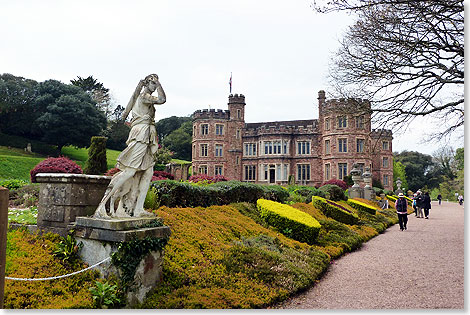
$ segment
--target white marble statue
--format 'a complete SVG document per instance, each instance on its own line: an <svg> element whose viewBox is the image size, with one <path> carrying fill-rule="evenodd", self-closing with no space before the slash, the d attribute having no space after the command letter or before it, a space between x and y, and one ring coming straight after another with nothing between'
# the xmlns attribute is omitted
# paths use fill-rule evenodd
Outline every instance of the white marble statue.
<svg viewBox="0 0 470 315"><path fill-rule="evenodd" d="M151 74L139 82L123 114L123 121L132 112L131 128L127 142L127 148L118 156L116 165L121 171L113 176L109 185L93 217L98 218L125 217L138 217L152 215L144 210L143 206L153 173L153 169L155 162L155 155L158 149L157 138L157 134L155 126L155 110L154 105L160 105L166 103L166 97L156 74ZM156 90L159 96L151 96ZM117 209L115 203L118 202Z"/></svg>

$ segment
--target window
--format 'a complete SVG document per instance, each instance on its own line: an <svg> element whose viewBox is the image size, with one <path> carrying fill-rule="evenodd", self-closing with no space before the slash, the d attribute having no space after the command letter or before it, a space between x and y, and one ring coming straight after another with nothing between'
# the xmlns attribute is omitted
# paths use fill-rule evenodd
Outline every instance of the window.
<svg viewBox="0 0 470 315"><path fill-rule="evenodd" d="M268 141L265 141L264 144L264 154L272 154L273 152L272 142Z"/></svg>
<svg viewBox="0 0 470 315"><path fill-rule="evenodd" d="M247 156L256 156L256 144L254 143L245 143L244 146L244 155Z"/></svg>
<svg viewBox="0 0 470 315"><path fill-rule="evenodd" d="M201 135L206 135L208 134L209 126L208 124L201 124Z"/></svg>
<svg viewBox="0 0 470 315"><path fill-rule="evenodd" d="M288 179L288 164L283 164L283 179L286 180Z"/></svg>
<svg viewBox="0 0 470 315"><path fill-rule="evenodd" d="M240 139L240 131L241 130L237 129L236 134L236 139Z"/></svg>
<svg viewBox="0 0 470 315"><path fill-rule="evenodd" d="M388 186L389 184L389 175L383 175L383 182L384 186Z"/></svg>
<svg viewBox="0 0 470 315"><path fill-rule="evenodd" d="M276 179L278 180L282 180L281 173L281 166L282 165L278 164L276 166Z"/></svg>
<svg viewBox="0 0 470 315"><path fill-rule="evenodd" d="M239 165L239 160L240 162L239 157L240 156L237 156L236 159L236 165Z"/></svg>
<svg viewBox="0 0 470 315"><path fill-rule="evenodd" d="M218 157L222 157L223 155L223 145L219 144L216 144L215 147L215 156Z"/></svg>
<svg viewBox="0 0 470 315"><path fill-rule="evenodd" d="M203 165L199 166L198 171L199 169L199 174L206 174L207 176L207 165Z"/></svg>
<svg viewBox="0 0 470 315"><path fill-rule="evenodd" d="M300 141L298 142L297 143L297 154L300 155L305 155L310 154L310 141Z"/></svg>
<svg viewBox="0 0 470 315"><path fill-rule="evenodd" d="M364 129L364 117L363 115L361 116L356 117L356 128L359 129Z"/></svg>
<svg viewBox="0 0 470 315"><path fill-rule="evenodd" d="M256 174L256 166L252 165L245 165L245 180L248 181L253 181L257 178L255 178Z"/></svg>
<svg viewBox="0 0 470 315"><path fill-rule="evenodd" d="M347 163L338 163L338 179L339 179L343 180L348 173L347 172Z"/></svg>
<svg viewBox="0 0 470 315"><path fill-rule="evenodd" d="M215 166L214 174L217 175L223 175L223 166L217 166L219 165Z"/></svg>
<svg viewBox="0 0 470 315"><path fill-rule="evenodd" d="M298 181L306 181L310 180L310 165L308 164L298 164L297 167L297 177Z"/></svg>
<svg viewBox="0 0 470 315"><path fill-rule="evenodd" d="M388 168L389 166L389 161L388 157L383 157L383 162L382 164L383 168Z"/></svg>
<svg viewBox="0 0 470 315"><path fill-rule="evenodd" d="M215 131L216 135L223 135L224 127L224 125L220 124L216 124L216 126Z"/></svg>
<svg viewBox="0 0 470 315"><path fill-rule="evenodd" d="M264 141L264 153L265 155L272 154L287 154L287 142L279 140L275 140L277 141Z"/></svg>
<svg viewBox="0 0 470 315"><path fill-rule="evenodd" d="M203 157L207 157L208 155L208 145L206 144L201 144L200 149L200 156Z"/></svg>
<svg viewBox="0 0 470 315"><path fill-rule="evenodd" d="M268 180L268 165L264 165L264 180Z"/></svg>
<svg viewBox="0 0 470 315"><path fill-rule="evenodd" d="M387 141L383 141L382 144L382 149L385 150L389 150L389 142Z"/></svg>
<svg viewBox="0 0 470 315"><path fill-rule="evenodd" d="M356 152L361 153L365 152L364 151L364 144L365 140L363 139L357 139L356 142Z"/></svg>
<svg viewBox="0 0 470 315"><path fill-rule="evenodd" d="M241 110L239 109L237 109L237 118L240 119L241 119Z"/></svg>
<svg viewBox="0 0 470 315"><path fill-rule="evenodd" d="M330 152L330 140L325 140L325 154L330 154L331 150Z"/></svg>
<svg viewBox="0 0 470 315"><path fill-rule="evenodd" d="M339 116L338 118L337 116L338 124L338 128L346 128L347 126L347 117L345 116Z"/></svg>
<svg viewBox="0 0 470 315"><path fill-rule="evenodd" d="M327 130L330 130L330 120L329 118L325 118L325 128L323 129Z"/></svg>
<svg viewBox="0 0 470 315"><path fill-rule="evenodd" d="M338 152L344 153L347 152L347 139L338 139Z"/></svg>
<svg viewBox="0 0 470 315"><path fill-rule="evenodd" d="M330 164L325 164L325 180L329 180L331 177L330 168Z"/></svg>

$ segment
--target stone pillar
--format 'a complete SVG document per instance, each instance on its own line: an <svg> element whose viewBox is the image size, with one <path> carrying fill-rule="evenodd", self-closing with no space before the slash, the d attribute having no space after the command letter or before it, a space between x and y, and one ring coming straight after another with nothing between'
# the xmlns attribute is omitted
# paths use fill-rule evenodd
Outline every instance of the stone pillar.
<svg viewBox="0 0 470 315"><path fill-rule="evenodd" d="M361 171L357 168L357 164L354 164L350 174L351 174L354 185L350 188L348 190L348 194L350 198L363 198L364 196L364 190L360 187L359 182L361 179Z"/></svg>
<svg viewBox="0 0 470 315"><path fill-rule="evenodd" d="M107 176L76 174L52 173L39 173L36 177L37 182L40 183L40 194L39 198L37 223L38 229L53 232L65 237L68 232L68 226L74 221L77 216L83 216L92 215L103 197L111 178Z"/></svg>
<svg viewBox="0 0 470 315"><path fill-rule="evenodd" d="M364 198L368 200L374 200L375 198L375 192L372 188L372 175L370 172L370 168L366 166L365 171L362 175L365 185L364 188Z"/></svg>
<svg viewBox="0 0 470 315"><path fill-rule="evenodd" d="M151 227L155 221L155 217L124 218L114 219L100 219L85 217L77 217L74 227L74 236L77 242L81 242L83 246L79 254L82 260L91 265L98 263L109 257L117 251L121 242L127 242L152 238L168 238L171 233L170 228L166 226ZM138 303L142 303L147 293L162 281L162 276L163 250L151 251L143 257L131 257L139 260L135 272L133 280L127 293L127 301L128 306L132 306ZM114 275L119 279L123 279L123 271L113 265L111 259L97 267L104 279Z"/></svg>

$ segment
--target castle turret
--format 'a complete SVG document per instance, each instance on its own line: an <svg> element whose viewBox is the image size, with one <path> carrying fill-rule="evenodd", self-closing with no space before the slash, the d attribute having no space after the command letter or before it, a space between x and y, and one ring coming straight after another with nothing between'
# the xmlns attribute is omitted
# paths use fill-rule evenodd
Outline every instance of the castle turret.
<svg viewBox="0 0 470 315"><path fill-rule="evenodd" d="M319 123L321 135L322 156L324 181L327 181L333 178L344 180L349 174L354 164L357 163L362 171L367 167L372 167L372 161L370 157L370 134L371 130L370 119L370 104L367 100L357 99L332 99L326 100L325 93L322 89L318 94L319 118Z"/></svg>
<svg viewBox="0 0 470 315"><path fill-rule="evenodd" d="M245 112L245 96L242 94L229 94L228 109L230 114L230 118L228 122L227 135L226 139L228 143L227 157L229 161L228 163L232 166L231 168L226 170L227 177L239 180L242 180L242 133L245 126L244 114Z"/></svg>

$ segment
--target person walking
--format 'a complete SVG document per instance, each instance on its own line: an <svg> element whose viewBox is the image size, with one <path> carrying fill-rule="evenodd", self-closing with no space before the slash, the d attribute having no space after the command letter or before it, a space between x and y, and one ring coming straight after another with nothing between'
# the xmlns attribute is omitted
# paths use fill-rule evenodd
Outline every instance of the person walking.
<svg viewBox="0 0 470 315"><path fill-rule="evenodd" d="M424 206L424 197L421 191L419 190L418 189L416 202L417 210L417 217L420 218L424 218L423 208Z"/></svg>
<svg viewBox="0 0 470 315"><path fill-rule="evenodd" d="M408 220L407 215L407 201L404 197L404 193L399 193L398 198L395 203L395 206L397 213L399 221L400 230L403 231L407 229L407 224Z"/></svg>
<svg viewBox="0 0 470 315"><path fill-rule="evenodd" d="M459 195L458 198L459 205L462 205L463 204L463 200L464 200L462 195Z"/></svg>
<svg viewBox="0 0 470 315"><path fill-rule="evenodd" d="M425 219L429 219L429 211L431 208L431 199L428 192L425 192L423 198L423 204Z"/></svg>
<svg viewBox="0 0 470 315"><path fill-rule="evenodd" d="M437 198L439 202L439 205L441 205L442 198L441 194L438 194Z"/></svg>
<svg viewBox="0 0 470 315"><path fill-rule="evenodd" d="M412 206L414 210L414 211L416 218L418 214L417 207L417 203L416 205L417 201L416 202L417 198L417 193L414 193L413 198Z"/></svg>

